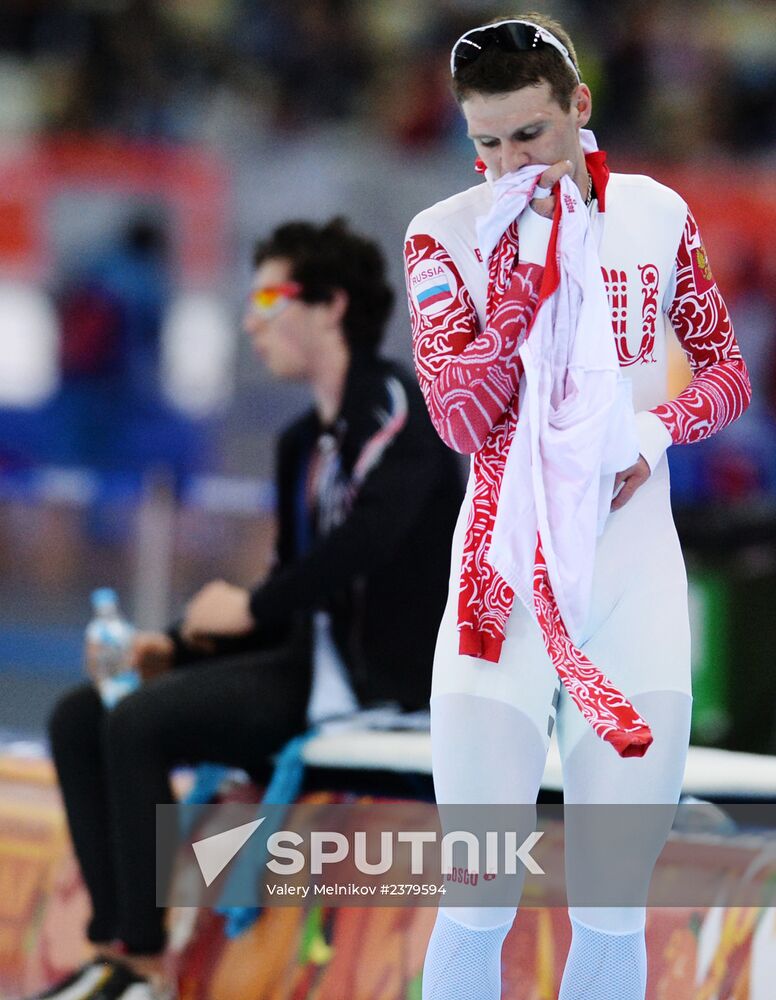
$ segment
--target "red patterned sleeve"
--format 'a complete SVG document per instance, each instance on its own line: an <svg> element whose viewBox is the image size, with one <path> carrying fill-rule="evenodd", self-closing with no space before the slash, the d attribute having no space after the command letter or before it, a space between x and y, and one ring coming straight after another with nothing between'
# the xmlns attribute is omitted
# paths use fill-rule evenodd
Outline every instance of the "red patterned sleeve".
<svg viewBox="0 0 776 1000"><path fill-rule="evenodd" d="M542 268L534 264L521 264L512 273L493 322L481 331L474 304L457 267L444 247L431 236L420 234L408 237L405 247L405 267L413 336L413 350L416 372L433 424L446 444L458 452L472 454L481 448L491 429L507 409L518 387L521 371L518 350L522 334L527 330L534 312Z"/></svg>
<svg viewBox="0 0 776 1000"><path fill-rule="evenodd" d="M729 313L711 272L698 228L690 211L676 258L676 292L668 313L679 341L688 357L693 372L690 384L672 401L661 405L653 410L667 428L674 443L690 443L708 437L736 419L745 411L752 396L748 373L735 338Z"/></svg>

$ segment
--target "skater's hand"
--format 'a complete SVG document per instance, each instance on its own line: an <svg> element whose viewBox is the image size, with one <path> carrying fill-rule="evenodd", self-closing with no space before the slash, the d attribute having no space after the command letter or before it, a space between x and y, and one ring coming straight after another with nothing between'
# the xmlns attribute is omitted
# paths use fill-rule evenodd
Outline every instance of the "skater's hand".
<svg viewBox="0 0 776 1000"><path fill-rule="evenodd" d="M616 474L614 486L614 497L611 504L611 511L618 510L624 506L649 477L651 473L650 468L644 457L640 455L638 461L630 467Z"/></svg>
<svg viewBox="0 0 776 1000"><path fill-rule="evenodd" d="M172 669L174 656L174 642L166 633L146 632L140 632L135 635L131 650L131 664L138 672L144 681L149 680Z"/></svg>
<svg viewBox="0 0 776 1000"><path fill-rule="evenodd" d="M552 189L561 178L566 175L572 175L574 168L570 160L563 160L547 168L539 178L538 187ZM536 197L531 201L531 208L538 214L546 218L553 218L557 198L552 194L544 198Z"/></svg>
<svg viewBox="0 0 776 1000"><path fill-rule="evenodd" d="M195 644L211 636L235 636L247 634L254 626L254 621L249 609L249 593L246 589L232 585L222 580L217 580L208 584L197 593L188 605L181 630L181 635L185 642Z"/></svg>

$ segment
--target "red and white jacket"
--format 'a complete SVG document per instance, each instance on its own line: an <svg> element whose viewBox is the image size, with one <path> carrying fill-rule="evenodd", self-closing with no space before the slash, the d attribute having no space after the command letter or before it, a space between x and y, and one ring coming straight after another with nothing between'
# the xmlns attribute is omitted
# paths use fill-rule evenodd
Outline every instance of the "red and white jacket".
<svg viewBox="0 0 776 1000"><path fill-rule="evenodd" d="M550 224L528 209L507 233L488 262L483 262L477 249L476 220L487 213L493 201L488 183L482 183L420 213L409 227L404 251L416 370L431 418L441 437L454 450L472 454L473 490L460 575L459 604L460 652L497 662L515 594L487 561L504 464L518 419L518 394L521 372L518 349L530 329L542 284ZM738 417L751 398L748 375L736 343L727 310L711 274L696 223L683 200L675 192L644 176L609 174L604 153L592 153L587 159L598 199L591 210L611 312L614 338L621 368L632 377L641 452L654 472L669 444L702 440ZM667 403L666 320L671 323L693 367L692 383L675 399ZM500 307L486 318L488 287L503 291Z"/></svg>

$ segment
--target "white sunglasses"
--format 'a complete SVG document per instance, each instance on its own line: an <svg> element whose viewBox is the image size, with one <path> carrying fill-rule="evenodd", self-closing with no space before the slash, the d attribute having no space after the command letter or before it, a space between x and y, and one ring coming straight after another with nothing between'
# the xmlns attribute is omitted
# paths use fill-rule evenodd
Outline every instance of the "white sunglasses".
<svg viewBox="0 0 776 1000"><path fill-rule="evenodd" d="M572 60L568 49L548 30L531 22L513 19L479 27L468 31L461 36L452 48L450 62L451 74L454 78L462 68L475 62L486 48L495 47L507 52L515 53L535 50L539 44L543 43L557 50L576 77L577 81L581 82L579 71Z"/></svg>

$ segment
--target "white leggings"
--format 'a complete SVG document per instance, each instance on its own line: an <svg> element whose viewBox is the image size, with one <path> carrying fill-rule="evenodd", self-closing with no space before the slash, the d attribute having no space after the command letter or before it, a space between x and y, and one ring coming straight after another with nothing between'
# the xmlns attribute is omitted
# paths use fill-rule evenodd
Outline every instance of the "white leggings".
<svg viewBox="0 0 776 1000"><path fill-rule="evenodd" d="M533 719L505 701L468 694L443 694L432 697L432 753L435 790L438 804L526 804L535 802L545 766L547 737ZM562 697L558 735L564 774L564 799L567 804L676 804L680 795L689 738L691 697L678 691L650 691L631 698L637 710L649 721L655 740L644 758L622 758L591 731L564 725L564 715L577 710ZM477 1000L500 996L500 947L517 910L513 907L442 907L429 947L424 974L424 999L468 997L464 969L476 969ZM635 966L631 953L643 951L644 905L623 907L575 907L570 910L575 936L581 942L584 928L610 943L616 934L628 943L627 969ZM573 884L575 866L583 865L587 873L600 871L602 880L610 876L610 858L617 831L600 848L585 830L568 823L565 831L567 883ZM671 826L663 821L668 811L661 811L646 840L642 835L637 855L632 861L645 886ZM573 944L564 981L565 996L575 997L579 978ZM645 955L643 973L629 993L620 982L613 996L641 998L645 987ZM609 997L601 985L587 985L590 997ZM586 963L590 952L603 947L585 940ZM612 969L602 968L597 974L611 978ZM481 969L477 964L490 948Z"/></svg>

